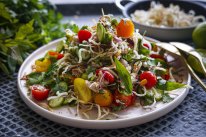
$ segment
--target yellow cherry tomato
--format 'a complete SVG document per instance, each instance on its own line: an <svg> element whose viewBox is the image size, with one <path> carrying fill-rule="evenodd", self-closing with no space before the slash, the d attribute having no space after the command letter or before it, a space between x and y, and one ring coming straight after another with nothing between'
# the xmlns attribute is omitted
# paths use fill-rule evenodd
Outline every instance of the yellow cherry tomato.
<svg viewBox="0 0 206 137"><path fill-rule="evenodd" d="M113 96L111 92L108 90L103 90L103 93L96 93L94 97L94 102L99 105L103 107L106 107L111 105L113 100Z"/></svg>
<svg viewBox="0 0 206 137"><path fill-rule="evenodd" d="M129 19L125 18L127 19L121 19L121 21L119 23L116 28L117 32L117 36L125 38L129 38L129 37L133 36L134 30L135 28L133 22Z"/></svg>
<svg viewBox="0 0 206 137"><path fill-rule="evenodd" d="M86 81L84 79L80 78L75 78L74 81L74 91L77 97L85 103L87 103L91 101L92 99L92 93L91 91L86 84Z"/></svg>

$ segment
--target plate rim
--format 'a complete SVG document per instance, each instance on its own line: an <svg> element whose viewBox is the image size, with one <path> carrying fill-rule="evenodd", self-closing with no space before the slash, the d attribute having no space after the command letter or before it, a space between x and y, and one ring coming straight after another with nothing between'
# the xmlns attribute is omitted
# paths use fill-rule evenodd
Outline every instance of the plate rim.
<svg viewBox="0 0 206 137"><path fill-rule="evenodd" d="M27 106L38 114L45 118L46 118L55 122L74 127L90 129L113 129L129 127L131 126L138 125L152 121L165 115L171 111L175 108L184 100L188 93L189 89L190 88L181 89L184 90L181 94L172 101L168 103L159 110L151 111L138 117L126 118L122 119L102 120L95 120L81 119L77 119L60 115L59 115L48 110L43 108L30 99L27 95L23 94L24 90L23 92L21 88L23 86L21 83L21 78L24 73L23 71L25 66L30 59L31 58L37 53L42 50L47 49L48 51L48 46L53 45L59 42L65 38L61 38L56 40L55 40L45 45L44 45L33 52L27 57L21 66L18 72L17 81L18 92L23 100L27 105ZM187 81L186 79L187 84L191 84L191 77L189 73L188 72ZM159 41L152 38L147 38L155 41Z"/></svg>

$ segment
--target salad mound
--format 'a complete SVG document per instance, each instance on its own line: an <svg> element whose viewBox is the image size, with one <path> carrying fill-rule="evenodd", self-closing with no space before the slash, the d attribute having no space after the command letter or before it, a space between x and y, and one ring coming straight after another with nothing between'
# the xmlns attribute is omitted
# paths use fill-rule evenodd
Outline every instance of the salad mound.
<svg viewBox="0 0 206 137"><path fill-rule="evenodd" d="M103 15L93 27L85 26L80 28L74 24L69 27L66 31L66 38L59 44L55 50L46 51L45 56L35 61L35 63L32 67L32 72L23 77L27 85L32 98L38 102L44 107L50 110L63 106L76 107L77 115L83 118L90 119L106 119L110 116L118 117L117 111L118 112L131 106L140 107L146 109L150 109L154 108L157 102L162 102L166 103L172 101L173 99L170 95L170 91L185 87L187 85L177 82L174 78L174 72L167 59L167 55L164 50L159 49L155 43L147 41L146 39L135 30L133 22L131 20L127 19L116 20L112 15ZM95 116L91 116L90 111L94 110L98 111Z"/></svg>

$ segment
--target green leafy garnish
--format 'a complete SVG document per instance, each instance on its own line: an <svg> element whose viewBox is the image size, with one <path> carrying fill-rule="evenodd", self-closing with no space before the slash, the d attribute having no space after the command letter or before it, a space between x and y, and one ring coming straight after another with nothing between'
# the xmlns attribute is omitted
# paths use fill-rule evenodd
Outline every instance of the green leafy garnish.
<svg viewBox="0 0 206 137"><path fill-rule="evenodd" d="M64 36L65 25L60 23L62 16L61 14L56 12L54 6L47 0L40 1L36 0L1 0L0 3L0 61L0 70L7 74L15 73L17 67L20 66L24 59L34 50L39 46L43 45L49 42L54 39L59 38Z"/></svg>
<svg viewBox="0 0 206 137"><path fill-rule="evenodd" d="M55 92L59 91L60 93L63 92L67 92L68 88L68 86L66 82L62 81L58 83L56 83L56 84L52 89L53 92Z"/></svg>
<svg viewBox="0 0 206 137"><path fill-rule="evenodd" d="M169 91L181 88L185 87L186 85L181 83L169 81L167 81L166 85L166 89L164 90Z"/></svg>
<svg viewBox="0 0 206 137"><path fill-rule="evenodd" d="M166 93L164 93L163 96L162 100L165 104L166 103L170 102L174 99L172 98Z"/></svg>
<svg viewBox="0 0 206 137"><path fill-rule="evenodd" d="M134 56L134 54L133 50L129 50L127 54L123 54L122 57L124 59L129 62L131 62Z"/></svg>
<svg viewBox="0 0 206 137"><path fill-rule="evenodd" d="M34 72L30 73L28 76L27 74L28 81L27 79L27 84L31 85L36 84L40 84L43 80L43 73L39 72Z"/></svg>
<svg viewBox="0 0 206 137"><path fill-rule="evenodd" d="M120 61L116 58L114 58L115 63L116 65L116 69L119 75L120 79L125 87L125 91L123 93L127 95L133 94L132 93L132 91L133 87L131 77L128 71Z"/></svg>

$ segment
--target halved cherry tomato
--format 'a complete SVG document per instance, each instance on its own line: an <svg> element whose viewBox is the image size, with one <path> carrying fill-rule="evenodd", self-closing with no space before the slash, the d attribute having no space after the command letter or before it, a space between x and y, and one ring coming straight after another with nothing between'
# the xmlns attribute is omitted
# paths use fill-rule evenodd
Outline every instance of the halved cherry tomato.
<svg viewBox="0 0 206 137"><path fill-rule="evenodd" d="M162 56L158 54L150 54L150 57L156 59L160 59L165 61L165 58Z"/></svg>
<svg viewBox="0 0 206 137"><path fill-rule="evenodd" d="M113 95L109 90L105 90L104 88L103 93L96 93L94 96L94 102L99 105L103 107L106 107L111 105L113 101Z"/></svg>
<svg viewBox="0 0 206 137"><path fill-rule="evenodd" d="M115 79L115 78L109 71L105 70L98 69L97 71L96 69L96 75L98 76L102 75L101 76L103 75L104 80L108 81L110 85L111 84L114 83Z"/></svg>
<svg viewBox="0 0 206 137"><path fill-rule="evenodd" d="M59 52L49 51L49 53L48 51L49 55L57 59L58 60L64 57L64 54L58 53Z"/></svg>
<svg viewBox="0 0 206 137"><path fill-rule="evenodd" d="M128 95L121 94L117 89L114 94L114 101L115 105L119 106L124 105L122 106L127 107L133 105L135 101L135 97L136 97L134 94L130 95L126 96Z"/></svg>
<svg viewBox="0 0 206 137"><path fill-rule="evenodd" d="M162 77L163 79L168 80L170 79L169 69L168 71L167 69L167 71Z"/></svg>
<svg viewBox="0 0 206 137"><path fill-rule="evenodd" d="M57 61L58 60L64 57L64 54L60 54L60 52L57 57Z"/></svg>
<svg viewBox="0 0 206 137"><path fill-rule="evenodd" d="M44 100L48 97L49 93L50 90L47 88L41 85L32 85L31 87L30 85L31 94L32 92L32 97L37 100L40 101Z"/></svg>
<svg viewBox="0 0 206 137"><path fill-rule="evenodd" d="M144 43L143 46L148 48L149 49L150 49L149 45L146 43Z"/></svg>
<svg viewBox="0 0 206 137"><path fill-rule="evenodd" d="M128 38L132 36L133 36L134 30L134 26L133 22L129 19L121 19L121 20L117 26L116 28L117 32L117 36L119 37Z"/></svg>
<svg viewBox="0 0 206 137"><path fill-rule="evenodd" d="M82 41L85 41L83 40L88 41L88 39L92 36L91 32L90 32L87 30L80 30L78 33L78 38L80 43L82 43Z"/></svg>
<svg viewBox="0 0 206 137"><path fill-rule="evenodd" d="M144 80L145 78L147 81L147 83L145 85L146 88L149 89L155 86L157 82L157 78L156 77L153 73L149 71L146 71L140 74L140 81Z"/></svg>

